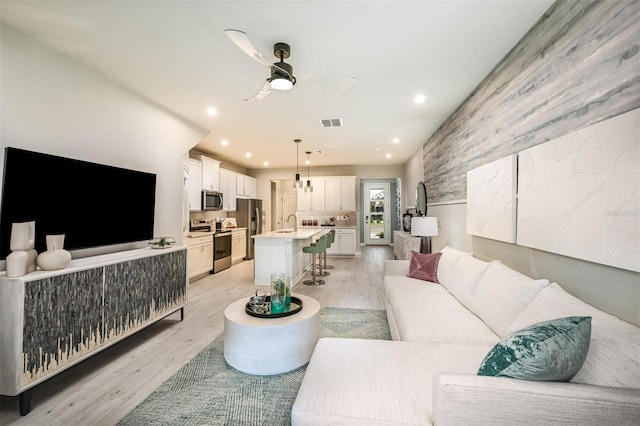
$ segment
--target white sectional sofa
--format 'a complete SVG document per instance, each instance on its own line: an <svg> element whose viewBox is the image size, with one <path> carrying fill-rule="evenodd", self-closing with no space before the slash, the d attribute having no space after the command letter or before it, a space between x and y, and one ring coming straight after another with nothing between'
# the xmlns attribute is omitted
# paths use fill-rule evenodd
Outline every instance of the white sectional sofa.
<svg viewBox="0 0 640 426"><path fill-rule="evenodd" d="M322 338L317 344L292 410L292 425L635 425L640 424L640 329L589 305L568 294L556 283L532 279L508 268L498 261L484 262L467 253L445 247L437 265L437 283L407 277L410 261L385 261L384 289L392 341L356 339ZM591 316L591 332L588 351L581 368L568 382L522 380L505 377L479 376L478 371L487 354L507 335L539 322L571 316Z"/></svg>

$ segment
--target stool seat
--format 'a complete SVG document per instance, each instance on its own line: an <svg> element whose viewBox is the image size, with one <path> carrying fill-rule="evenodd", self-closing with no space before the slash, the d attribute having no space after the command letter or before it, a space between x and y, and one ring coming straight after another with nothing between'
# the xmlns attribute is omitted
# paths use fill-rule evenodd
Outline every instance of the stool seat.
<svg viewBox="0 0 640 426"><path fill-rule="evenodd" d="M326 235L324 235L319 238L315 244L312 243L310 246L306 246L302 249L304 253L312 254L312 279L303 281L303 284L310 285L321 285L325 283L324 280L316 279L316 254L321 255L326 252L326 248L328 239ZM322 268L320 268L319 274L322 275Z"/></svg>

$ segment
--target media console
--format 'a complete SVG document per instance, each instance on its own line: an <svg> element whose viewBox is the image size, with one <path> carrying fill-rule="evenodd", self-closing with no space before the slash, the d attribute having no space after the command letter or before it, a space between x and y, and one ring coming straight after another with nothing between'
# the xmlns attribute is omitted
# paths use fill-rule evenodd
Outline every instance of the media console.
<svg viewBox="0 0 640 426"><path fill-rule="evenodd" d="M40 383L149 325L180 310L182 321L187 300L187 247L176 247L164 249L139 249L75 260L65 269L54 271L38 271L16 278L7 278L4 272L0 273L0 395L20 396L20 415L26 415L30 412L31 388Z"/></svg>

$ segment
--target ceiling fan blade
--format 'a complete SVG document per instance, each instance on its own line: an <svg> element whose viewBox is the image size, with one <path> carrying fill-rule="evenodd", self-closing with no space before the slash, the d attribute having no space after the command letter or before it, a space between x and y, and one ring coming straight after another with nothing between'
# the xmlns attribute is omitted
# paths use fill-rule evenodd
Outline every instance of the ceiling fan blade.
<svg viewBox="0 0 640 426"><path fill-rule="evenodd" d="M243 31L232 29L225 29L225 33L231 40L235 44L244 52L255 60L261 63L265 66L271 68L273 64L263 57L252 44L249 40L247 36Z"/></svg>
<svg viewBox="0 0 640 426"><path fill-rule="evenodd" d="M267 96L271 91L272 89L269 79L268 78L265 82L265 83L258 93L256 93L253 97L245 99L244 101L252 102L256 102Z"/></svg>
<svg viewBox="0 0 640 426"><path fill-rule="evenodd" d="M303 85L336 90L349 90L356 84L356 77L333 75L301 75L297 77L297 83Z"/></svg>

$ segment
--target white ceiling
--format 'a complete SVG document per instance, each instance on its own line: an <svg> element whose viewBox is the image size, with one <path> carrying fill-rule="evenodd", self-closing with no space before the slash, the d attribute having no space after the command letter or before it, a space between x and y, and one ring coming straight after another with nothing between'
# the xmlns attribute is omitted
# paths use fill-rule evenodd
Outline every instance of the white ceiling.
<svg viewBox="0 0 640 426"><path fill-rule="evenodd" d="M0 20L103 74L210 133L196 148L249 169L263 168L263 161L269 161L269 168L296 167L295 138L300 138L300 163L303 168L304 151L312 151L311 166L404 164L554 2L550 0L464 1L236 1L35 1L1 0ZM243 102L260 90L270 70L241 52L223 32L227 28L243 30L263 57L277 62L272 52L274 42L287 42L291 47L291 57L286 61L294 67L294 74L338 74L358 77L355 86L347 92L298 85L286 92L275 91L258 103ZM322 128L320 119L342 118L343 128ZM427 95L427 102L418 106L411 101L418 92ZM204 110L211 105L219 111L217 117L209 117ZM230 141L226 148L220 145L222 139ZM401 139L398 144L391 143L394 137Z"/></svg>

